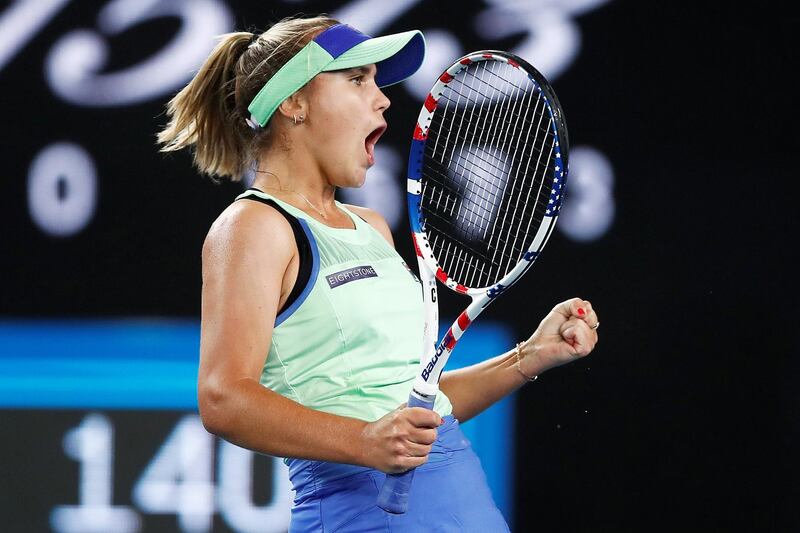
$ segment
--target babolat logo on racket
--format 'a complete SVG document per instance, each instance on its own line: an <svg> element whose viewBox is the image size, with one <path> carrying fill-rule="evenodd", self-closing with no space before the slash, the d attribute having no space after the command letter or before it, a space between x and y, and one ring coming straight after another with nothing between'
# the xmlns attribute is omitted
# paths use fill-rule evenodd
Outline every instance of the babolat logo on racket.
<svg viewBox="0 0 800 533"><path fill-rule="evenodd" d="M449 330L443 339L441 344L438 346L434 356L422 371L421 374L424 379L428 380L432 371L442 354L445 348L452 349L456 342L453 337L451 332Z"/></svg>
<svg viewBox="0 0 800 533"><path fill-rule="evenodd" d="M373 267L366 265L348 269L328 275L326 279L330 287L334 288L352 281L378 276Z"/></svg>

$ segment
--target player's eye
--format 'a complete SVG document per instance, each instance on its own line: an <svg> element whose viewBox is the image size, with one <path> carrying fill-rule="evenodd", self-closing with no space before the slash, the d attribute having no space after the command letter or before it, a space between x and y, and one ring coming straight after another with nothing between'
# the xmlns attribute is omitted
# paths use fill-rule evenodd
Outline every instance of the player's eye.
<svg viewBox="0 0 800 533"><path fill-rule="evenodd" d="M363 82L363 77L361 74L350 79L351 82L358 86L361 86Z"/></svg>

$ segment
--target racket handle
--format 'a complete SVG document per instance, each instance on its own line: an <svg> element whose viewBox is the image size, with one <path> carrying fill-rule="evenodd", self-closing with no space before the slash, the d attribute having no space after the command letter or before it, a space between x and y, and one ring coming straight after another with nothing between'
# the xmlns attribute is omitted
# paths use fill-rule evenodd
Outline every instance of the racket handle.
<svg viewBox="0 0 800 533"><path fill-rule="evenodd" d="M405 472L397 474L387 474L385 481L378 495L377 504L380 508L387 512L394 514L403 514L407 511L411 485L413 480L415 469L411 469ZM429 402L421 400L412 394L409 398L407 405L409 407L421 407L432 410L434 404L433 400Z"/></svg>

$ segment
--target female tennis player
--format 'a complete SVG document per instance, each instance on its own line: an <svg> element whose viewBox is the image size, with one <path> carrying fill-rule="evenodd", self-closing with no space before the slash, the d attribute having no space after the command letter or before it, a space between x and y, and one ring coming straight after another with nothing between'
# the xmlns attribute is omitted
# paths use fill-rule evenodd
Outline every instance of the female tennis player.
<svg viewBox="0 0 800 533"><path fill-rule="evenodd" d="M546 370L589 354L597 341L598 318L589 301L576 298L557 304L528 339L507 352L471 367L443 373L434 410L404 407L421 356L424 315L419 283L394 249L388 224L373 210L339 203L333 198L337 187L361 187L374 160L374 147L387 125L384 115L391 102L380 89L411 76L423 62L425 41L419 30L372 38L327 16L283 19L261 35L244 32L225 34L192 81L168 103L169 122L158 138L164 152L192 147L197 169L213 178L239 180L249 171L256 172L252 187L233 202L212 225L203 247L202 325L198 396L200 414L207 430L237 445L262 453L287 458L295 497L290 531L508 531L507 525L492 500L480 463L458 426ZM408 513L392 516L376 506L377 492L387 474L417 467Z"/></svg>

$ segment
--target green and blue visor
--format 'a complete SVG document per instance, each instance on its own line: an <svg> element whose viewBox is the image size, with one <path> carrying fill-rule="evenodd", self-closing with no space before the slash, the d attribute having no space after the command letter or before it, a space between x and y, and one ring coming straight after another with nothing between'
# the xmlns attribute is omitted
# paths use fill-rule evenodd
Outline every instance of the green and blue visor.
<svg viewBox="0 0 800 533"><path fill-rule="evenodd" d="M422 64L425 53L425 42L421 31L415 30L373 38L360 32L345 24L337 24L320 33L273 75L255 97L248 107L251 116L246 120L249 126L256 130L264 127L276 109L283 101L305 85L320 72L348 69L375 63L377 69L375 81L380 88L403 81L415 73Z"/></svg>

